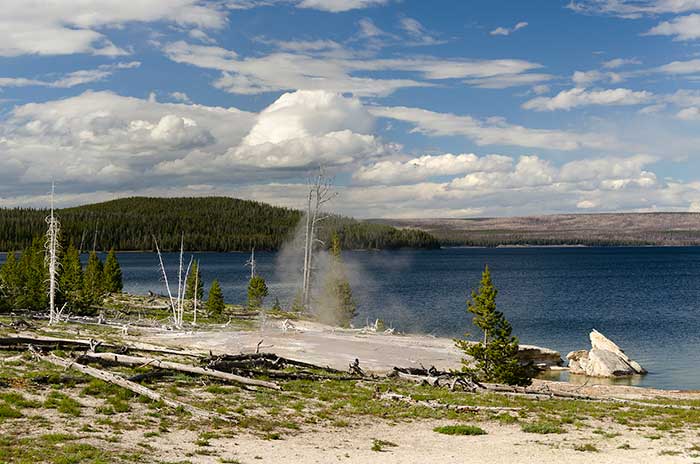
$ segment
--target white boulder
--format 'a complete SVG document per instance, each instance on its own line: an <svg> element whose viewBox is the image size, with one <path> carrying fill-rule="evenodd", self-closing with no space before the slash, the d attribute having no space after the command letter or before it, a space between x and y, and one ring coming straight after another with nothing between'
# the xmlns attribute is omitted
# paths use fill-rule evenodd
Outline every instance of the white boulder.
<svg viewBox="0 0 700 464"><path fill-rule="evenodd" d="M572 374L579 374L597 377L614 377L646 374L647 372L643 367L636 362L630 359L616 344L594 329L590 334L591 346L591 351L582 350L570 352L567 356L569 363L569 369Z"/></svg>

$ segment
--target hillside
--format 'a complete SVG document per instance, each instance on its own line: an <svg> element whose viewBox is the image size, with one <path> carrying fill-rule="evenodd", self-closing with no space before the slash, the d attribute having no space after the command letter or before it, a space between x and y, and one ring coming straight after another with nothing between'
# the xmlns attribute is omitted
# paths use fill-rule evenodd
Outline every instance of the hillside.
<svg viewBox="0 0 700 464"><path fill-rule="evenodd" d="M98 250L153 250L153 236L157 237L163 250L179 250L180 234L184 232L185 248L189 250L214 251L246 251L254 247L259 250L277 250L291 237L302 215L301 211L273 206L259 202L220 197L190 198L160 198L132 197L101 203L57 210L62 226L62 240L91 250L95 241ZM398 230L388 225L367 223L348 218L336 216L325 222L320 238L327 244L331 232L338 231L344 248L368 248L437 247L437 241L425 232L414 230ZM25 248L34 236L44 234L46 210L16 208L12 209L0 209L0 252Z"/></svg>
<svg viewBox="0 0 700 464"><path fill-rule="evenodd" d="M445 245L488 246L511 245L582 245L595 246L662 245L677 246L700 245L700 213L611 213L609 214L571 214L502 218L448 219L421 219L373 220L372 222L403 228L415 228L426 231L437 238Z"/></svg>

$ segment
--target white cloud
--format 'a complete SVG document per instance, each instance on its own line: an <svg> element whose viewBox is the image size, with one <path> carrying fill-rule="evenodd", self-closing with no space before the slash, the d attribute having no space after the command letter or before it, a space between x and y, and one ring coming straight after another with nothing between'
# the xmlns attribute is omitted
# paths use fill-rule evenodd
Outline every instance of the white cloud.
<svg viewBox="0 0 700 464"><path fill-rule="evenodd" d="M410 122L416 126L414 131L437 136L451 135L468 137L479 145L493 145L516 146L568 151L579 149L583 147L596 148L608 148L617 144L606 135L571 132L556 130L526 128L522 126L509 124L499 119L482 121L469 116L461 116L448 113L440 113L418 108L402 107L372 107L369 111L376 116Z"/></svg>
<svg viewBox="0 0 700 464"><path fill-rule="evenodd" d="M183 42L176 42L165 46L164 51L172 61L222 71L222 76L213 83L218 88L232 93L249 94L301 89L306 90L323 90L336 93L352 93L359 96L385 96L401 88L434 86L436 81L451 79L465 79L474 86L498 88L528 84L549 79L547 75L528 72L542 67L538 64L514 59L480 60L440 59L431 57L371 58L364 56L339 56L322 54L317 56L312 53L274 53L259 57L241 58L236 52L219 47L194 45ZM366 77L368 72L398 71L414 73L415 79L380 78ZM355 76L363 72L363 77Z"/></svg>
<svg viewBox="0 0 700 464"><path fill-rule="evenodd" d="M641 61L635 58L617 58L603 62L603 67L609 69L615 69L626 66L631 65L637 65L641 64Z"/></svg>
<svg viewBox="0 0 700 464"><path fill-rule="evenodd" d="M131 22L143 22L166 21L182 25L193 25L202 28L222 28L226 22L225 12L218 9L214 4L198 0L172 0L165 2L158 0L143 0L135 2L120 2L112 0L94 0L78 2L48 2L40 0L4 0L0 17L0 56L17 56L26 54L57 55L83 53L112 56L125 55L126 51L114 45L103 33L104 29L119 27Z"/></svg>
<svg viewBox="0 0 700 464"><path fill-rule="evenodd" d="M412 18L406 17L400 19L399 25L409 36L412 41L405 44L407 45L435 45L445 43L445 42L438 39L418 21Z"/></svg>
<svg viewBox="0 0 700 464"><path fill-rule="evenodd" d="M568 5L569 8L577 12L589 14L608 14L632 19L641 17L647 15L655 15L667 13L682 13L692 11L700 10L700 0L572 0Z"/></svg>
<svg viewBox="0 0 700 464"><path fill-rule="evenodd" d="M496 36L498 35L503 36L507 36L519 30L528 26L528 23L523 21L524 22L519 22L511 28L503 27L498 27L490 32L490 35Z"/></svg>
<svg viewBox="0 0 700 464"><path fill-rule="evenodd" d="M0 88L5 87L15 87L36 86L60 88L69 88L103 80L112 75L116 70L136 68L140 66L140 62L136 61L127 63L118 63L110 65L100 65L97 69L85 70L80 70L69 73L58 79L52 81L35 79L21 78L14 78L0 77Z"/></svg>
<svg viewBox="0 0 700 464"><path fill-rule="evenodd" d="M700 14L692 14L686 16L676 17L669 21L662 22L648 31L645 35L652 35L673 36L675 41L686 41L700 39Z"/></svg>
<svg viewBox="0 0 700 464"><path fill-rule="evenodd" d="M700 73L700 59L691 59L693 60L681 61L674 61L656 68L653 70L656 72L673 75L680 75L695 74Z"/></svg>
<svg viewBox="0 0 700 464"><path fill-rule="evenodd" d="M646 91L635 91L630 89L622 88L603 90L587 90L583 88L571 88L573 89L563 91L552 97L537 97L526 102L521 107L528 110L543 111L568 110L577 107L595 105L607 106L611 105L615 106L624 105L636 105L648 102L655 96L651 93Z"/></svg>
<svg viewBox="0 0 700 464"><path fill-rule="evenodd" d="M683 120L700 120L700 107L689 107L681 110L676 114L676 118Z"/></svg>
<svg viewBox="0 0 700 464"><path fill-rule="evenodd" d="M179 102L186 103L191 103L191 99L190 98L186 93L176 91L169 94L175 100Z"/></svg>
<svg viewBox="0 0 700 464"><path fill-rule="evenodd" d="M356 9L362 9L370 7L383 5L389 2L391 0L303 0L296 5L300 8L310 8L335 13L348 11Z"/></svg>
<svg viewBox="0 0 700 464"><path fill-rule="evenodd" d="M483 172L503 171L511 169L512 161L510 157L498 155L489 155L481 157L474 154L445 154L441 155L427 155L407 160L389 160L379 161L371 165L362 167L352 176L356 181L369 184L396 184L417 182L436 177L456 175L474 171Z"/></svg>
<svg viewBox="0 0 700 464"><path fill-rule="evenodd" d="M119 96L110 92L85 92L79 96L42 103L32 103L16 107L0 124L0 172L9 165L21 185L45 182L53 178L60 182L70 182L73 188L83 188L87 185L108 185L129 188L135 183L146 183L152 176L153 166L160 162L180 156L193 150L204 150L221 153L241 141L253 123L253 115L238 110L192 105L170 104ZM16 180L11 188L21 187Z"/></svg>
<svg viewBox="0 0 700 464"><path fill-rule="evenodd" d="M618 83L623 81L624 79L623 75L613 72L603 72L596 70L589 71L575 71L572 76L572 82L579 87L586 87L597 82L604 81L602 82Z"/></svg>

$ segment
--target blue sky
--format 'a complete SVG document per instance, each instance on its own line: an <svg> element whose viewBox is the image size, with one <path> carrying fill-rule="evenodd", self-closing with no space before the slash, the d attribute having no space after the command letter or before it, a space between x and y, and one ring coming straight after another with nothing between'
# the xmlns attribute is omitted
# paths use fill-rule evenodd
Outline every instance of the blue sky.
<svg viewBox="0 0 700 464"><path fill-rule="evenodd" d="M7 0L0 23L0 206L44 205L51 180L56 180L59 204L70 205L131 195L231 195L296 207L301 206L308 174L321 165L335 176L339 195L332 209L361 217L453 217L623 211L700 211L699 141L700 109L700 0L534 0L530 1L304 0L144 0L133 4L108 0L55 2Z"/></svg>

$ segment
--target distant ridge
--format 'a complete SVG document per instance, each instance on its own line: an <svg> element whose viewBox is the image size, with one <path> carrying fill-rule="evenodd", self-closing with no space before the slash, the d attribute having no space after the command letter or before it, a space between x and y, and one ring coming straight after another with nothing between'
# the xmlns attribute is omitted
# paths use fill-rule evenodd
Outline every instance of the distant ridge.
<svg viewBox="0 0 700 464"><path fill-rule="evenodd" d="M57 210L62 224L62 241L90 251L95 243L97 250L115 249L125 251L152 250L155 235L164 250L179 250L181 235L184 231L185 248L189 250L210 251L249 251L253 246L258 250L277 250L290 238L303 214L297 210L278 207L260 202L223 197L168 198L130 197L111 201ZM424 232L416 230L399 230L388 225L374 224L334 215L324 222L319 238L328 244L331 233L338 232L343 249L430 248L440 246L435 238ZM20 250L28 246L34 236L42 235L46 228L46 210L16 208L0 210L0 251Z"/></svg>
<svg viewBox="0 0 700 464"><path fill-rule="evenodd" d="M484 246L541 246L572 245L595 246L634 246L655 245L678 246L700 246L700 213L653 212L646 213L563 214L501 218L443 219L376 219L371 222L399 227L416 228L427 232L439 239L443 245Z"/></svg>

